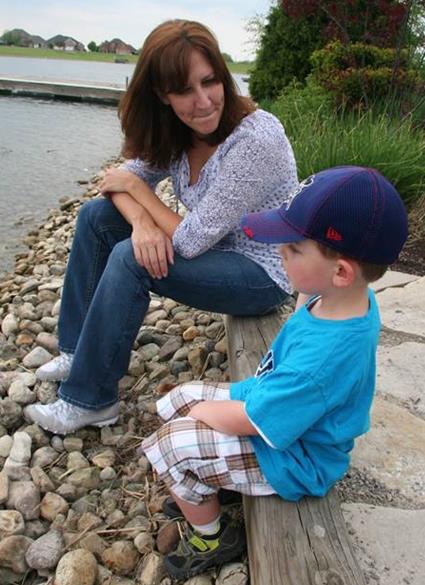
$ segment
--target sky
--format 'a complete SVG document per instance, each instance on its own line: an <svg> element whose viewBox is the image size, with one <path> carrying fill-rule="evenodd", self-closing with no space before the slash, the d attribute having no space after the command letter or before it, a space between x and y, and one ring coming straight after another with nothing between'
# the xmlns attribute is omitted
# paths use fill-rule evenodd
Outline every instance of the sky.
<svg viewBox="0 0 425 585"><path fill-rule="evenodd" d="M253 58L252 48L249 42L249 35L245 28L247 20L258 14L267 14L272 0L65 0L0 0L0 36L7 30L21 28L32 34L39 35L46 39L59 34L73 37L86 45L93 40L98 43L117 37L139 49L147 35L153 28L165 20L172 18L180 18L200 21L211 29L217 37L222 51L228 53L236 60Z"/></svg>

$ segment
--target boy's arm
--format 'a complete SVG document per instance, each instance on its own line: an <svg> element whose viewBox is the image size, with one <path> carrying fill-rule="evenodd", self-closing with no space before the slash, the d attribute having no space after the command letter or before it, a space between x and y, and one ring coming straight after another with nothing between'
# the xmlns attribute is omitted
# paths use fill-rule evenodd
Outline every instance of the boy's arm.
<svg viewBox="0 0 425 585"><path fill-rule="evenodd" d="M258 435L259 433L251 423L245 411L245 403L242 401L224 400L226 401L204 401L197 404L191 409L188 415L189 416L203 422L212 428L225 434L242 436L249 435Z"/></svg>

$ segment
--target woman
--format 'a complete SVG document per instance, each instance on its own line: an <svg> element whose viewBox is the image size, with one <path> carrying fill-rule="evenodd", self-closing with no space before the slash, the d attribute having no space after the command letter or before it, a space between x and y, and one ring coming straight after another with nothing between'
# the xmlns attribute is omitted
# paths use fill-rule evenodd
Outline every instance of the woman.
<svg viewBox="0 0 425 585"><path fill-rule="evenodd" d="M99 426L115 423L118 416L118 381L127 371L131 349L149 304L150 291L203 310L242 315L261 314L282 303L290 289L276 252L274 256L262 245L246 238L238 226L242 213L279 206L297 186L296 168L292 151L281 125L272 115L257 109L250 99L239 96L213 35L202 24L174 19L158 26L146 39L131 82L119 108L120 119L125 137L124 154L131 159L120 168L107 171L100 187L105 197L88 202L81 208L64 284L59 323L59 344L61 355L39 369L36 375L43 380L62 380L58 401L51 405L34 404L26 408L26 417L54 433L67 434L89 424ZM176 197L189 209L184 218L166 207L154 193L157 182L171 176Z"/></svg>

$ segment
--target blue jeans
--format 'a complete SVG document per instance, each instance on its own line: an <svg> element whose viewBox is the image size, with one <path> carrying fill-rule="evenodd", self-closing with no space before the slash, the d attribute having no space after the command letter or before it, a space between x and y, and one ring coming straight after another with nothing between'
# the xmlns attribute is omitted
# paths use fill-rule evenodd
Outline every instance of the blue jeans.
<svg viewBox="0 0 425 585"><path fill-rule="evenodd" d="M118 401L118 381L126 374L133 344L148 308L151 292L174 299L178 302L203 310L238 315L262 314L282 303L286 295L258 264L238 253L211 250L189 261L176 254L174 264L169 266L168 277L160 279L153 278L135 261L131 240L131 227L108 199L95 199L84 204L80 211L64 284L59 321L59 348L75 355L69 377L60 387L59 396L69 403L89 409L101 409Z"/></svg>

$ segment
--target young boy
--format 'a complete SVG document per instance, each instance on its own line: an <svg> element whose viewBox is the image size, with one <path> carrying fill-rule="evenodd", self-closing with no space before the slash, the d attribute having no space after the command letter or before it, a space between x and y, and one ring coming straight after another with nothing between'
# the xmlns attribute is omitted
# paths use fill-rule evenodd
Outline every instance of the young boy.
<svg viewBox="0 0 425 585"><path fill-rule="evenodd" d="M168 571L177 578L185 578L238 556L244 548L244 533L225 516L221 516L217 492L221 487L252 495L278 494L283 498L295 501L305 495L323 496L347 470L355 438L368 430L370 409L375 385L375 358L380 326L378 308L368 283L381 277L389 264L396 260L407 237L407 217L402 201L393 186L374 169L349 166L328 169L310 177L301 184L288 207L246 216L242 221L242 228L249 238L271 244L281 243L282 264L304 303L285 324L252 378L229 384L213 384L198 382L178 386L157 403L159 415L168 422L143 442L143 448L154 468L170 490L174 501L167 501L164 510L175 517L180 509L189 524L179 546L165 558Z"/></svg>

